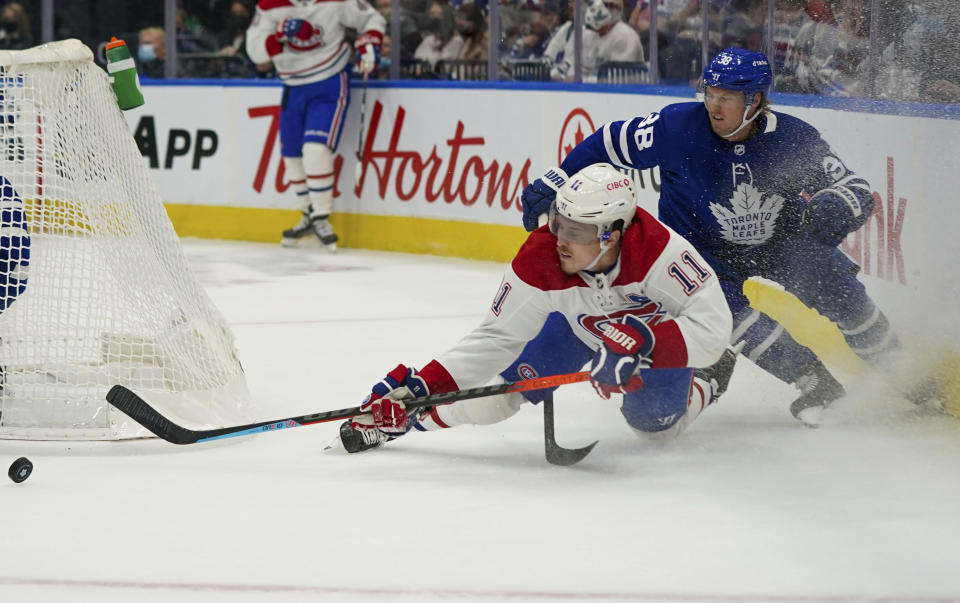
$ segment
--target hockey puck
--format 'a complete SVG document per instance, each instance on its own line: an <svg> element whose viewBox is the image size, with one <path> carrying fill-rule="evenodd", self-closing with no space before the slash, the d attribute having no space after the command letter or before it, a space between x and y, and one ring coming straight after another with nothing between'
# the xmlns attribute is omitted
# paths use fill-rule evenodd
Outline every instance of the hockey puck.
<svg viewBox="0 0 960 603"><path fill-rule="evenodd" d="M12 463L8 471L9 478L16 483L20 483L26 480L31 474L33 470L33 465L31 461L25 457L20 457Z"/></svg>

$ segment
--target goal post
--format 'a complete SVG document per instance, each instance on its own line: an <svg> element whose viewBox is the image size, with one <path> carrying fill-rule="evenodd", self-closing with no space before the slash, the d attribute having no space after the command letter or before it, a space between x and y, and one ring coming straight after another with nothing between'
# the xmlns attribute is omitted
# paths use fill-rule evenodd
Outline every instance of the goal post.
<svg viewBox="0 0 960 603"><path fill-rule="evenodd" d="M106 403L105 394L113 384L122 384L143 396L172 417L199 427L214 427L246 421L249 396L231 330L191 272L156 187L119 108L106 73L94 64L91 50L77 40L64 40L21 51L0 51L0 337L0 367L4 372L0 396L0 439L118 439L150 436L145 431Z"/></svg>

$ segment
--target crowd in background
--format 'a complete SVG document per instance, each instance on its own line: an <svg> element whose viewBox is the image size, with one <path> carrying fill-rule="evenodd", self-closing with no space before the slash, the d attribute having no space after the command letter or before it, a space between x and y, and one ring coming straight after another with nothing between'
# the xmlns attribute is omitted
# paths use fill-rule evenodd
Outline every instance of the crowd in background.
<svg viewBox="0 0 960 603"><path fill-rule="evenodd" d="M489 80L489 52L497 52L496 79L576 82L574 2L580 1L581 18L579 76L583 82L646 83L654 69L660 84L696 85L702 65L702 32L707 29L706 54L710 56L730 45L773 53L776 91L838 96L867 97L960 104L960 3L955 0L880 0L880 15L872 15L873 0L708 0L705 12L699 0L657 0L656 66L651 67L651 8L649 0L499 0L499 22L491 29L489 0L400 0L398 49L400 78ZM177 77L275 77L270 64L256 65L245 55L244 36L255 11L256 0L178 0L176 17ZM166 49L162 0L73 0L55 5L54 38L77 37L96 50L114 34L128 41L144 77L163 77ZM0 6L0 49L24 49L39 40L40 0L21 0ZM377 77L390 77L393 45L389 24ZM391 23L391 0L370 0ZM766 1L774 1L774 28L767 27L770 11ZM497 44L490 44L490 30L497 32Z"/></svg>

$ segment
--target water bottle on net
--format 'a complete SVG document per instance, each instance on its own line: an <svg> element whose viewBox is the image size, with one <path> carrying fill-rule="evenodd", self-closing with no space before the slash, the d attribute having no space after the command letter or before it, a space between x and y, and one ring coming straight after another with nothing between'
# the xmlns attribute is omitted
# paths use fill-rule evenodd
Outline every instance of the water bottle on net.
<svg viewBox="0 0 960 603"><path fill-rule="evenodd" d="M127 110L143 105L145 102L140 85L135 63L124 40L119 40L114 36L106 46L107 69L110 76L110 81L117 98L120 109Z"/></svg>

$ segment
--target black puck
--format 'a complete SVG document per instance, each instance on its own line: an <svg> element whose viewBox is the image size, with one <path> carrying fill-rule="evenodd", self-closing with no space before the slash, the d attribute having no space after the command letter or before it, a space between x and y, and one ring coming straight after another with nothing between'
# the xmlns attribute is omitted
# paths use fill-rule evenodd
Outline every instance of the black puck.
<svg viewBox="0 0 960 603"><path fill-rule="evenodd" d="M33 465L31 461L25 457L20 457L12 463L8 471L8 475L13 482L20 483L26 480L31 474L33 470Z"/></svg>

